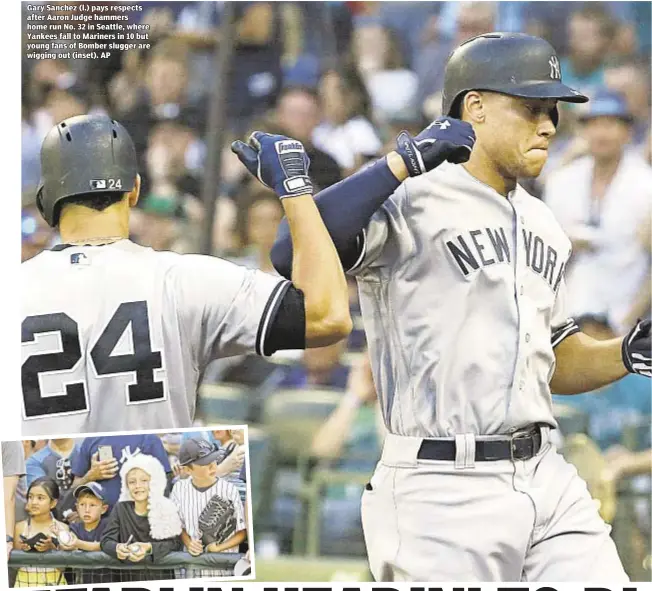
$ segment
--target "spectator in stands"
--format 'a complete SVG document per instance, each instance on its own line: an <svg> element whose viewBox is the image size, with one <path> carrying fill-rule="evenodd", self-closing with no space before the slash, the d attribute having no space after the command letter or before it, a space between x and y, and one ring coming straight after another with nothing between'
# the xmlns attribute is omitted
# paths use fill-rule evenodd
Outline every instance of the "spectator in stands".
<svg viewBox="0 0 652 591"><path fill-rule="evenodd" d="M399 118L411 118L420 112L417 93L419 84L419 79L413 71L407 68L406 62L401 53L399 44L395 36L390 29L381 27L376 30L376 40L371 47L375 48L376 54L372 63L368 63L363 69L362 62L364 55L355 60L360 66L371 101L373 121L379 125L383 125L390 121ZM371 46L365 41L363 47Z"/></svg>
<svg viewBox="0 0 652 591"><path fill-rule="evenodd" d="M2 449L2 463L4 506L5 527L6 535L6 551L8 559L13 546L14 542L13 533L15 529L16 519L16 490L20 477L25 474L25 466L24 453L20 441L10 441L1 443Z"/></svg>
<svg viewBox="0 0 652 591"><path fill-rule="evenodd" d="M216 460L219 465L228 457L232 454L239 454L245 452L244 443L244 430L229 430L213 430L212 435L214 439L219 445L219 449L220 453ZM246 475L246 466L244 462L240 467L236 467L228 474L226 474L222 477L235 485L242 497L246 496Z"/></svg>
<svg viewBox="0 0 652 591"><path fill-rule="evenodd" d="M230 127L236 134L241 134L253 118L261 115L272 107L276 101L281 87L281 58L282 54L281 15L281 5L276 2L243 2L234 4L236 16L236 40L230 79L231 84L227 109Z"/></svg>
<svg viewBox="0 0 652 591"><path fill-rule="evenodd" d="M441 96L444 80L444 70L448 57L454 48L466 40L477 35L493 31L496 19L496 2L460 2L456 17L456 25L453 29L455 34L440 34L429 40L418 53L413 66L419 81L418 103L426 114L428 119L433 119L441 114Z"/></svg>
<svg viewBox="0 0 652 591"><path fill-rule="evenodd" d="M77 550L91 552L97 552L101 550L100 542L108 520L106 516L108 506L104 498L104 492L102 486L96 482L91 482L76 488L73 493L76 500L75 509L80 521L70 524L70 537L60 536L59 542L60 550L71 551ZM114 573L109 569L91 569L87 572L85 569L74 583L100 583L114 580Z"/></svg>
<svg viewBox="0 0 652 591"><path fill-rule="evenodd" d="M231 483L217 476L217 463L221 451L214 445L201 438L194 438L184 441L180 451L179 462L189 470L190 478L178 481L174 486L171 497L179 512L183 528L181 538L186 549L193 557L203 553L238 552L238 546L246 539L246 523L243 505L237 488ZM215 542L214 533L205 524L202 519L202 513L210 502L216 496L231 502L236 520L235 533L222 543ZM192 569L185 573L187 577L232 575L232 570Z"/></svg>
<svg viewBox="0 0 652 591"><path fill-rule="evenodd" d="M300 365L290 366L280 386L301 388L312 387L323 387L343 390L346 385L349 372L349 367L342 363L342 356L346 348L347 341L344 340L325 347L307 349L303 352Z"/></svg>
<svg viewBox="0 0 652 591"><path fill-rule="evenodd" d="M139 102L143 100L143 95L145 91L143 84L144 74L144 67L145 53L141 50L133 49L122 53L121 59L122 65L121 69L110 81L107 88L111 105L112 114L117 118L122 119L124 114L129 112L136 107Z"/></svg>
<svg viewBox="0 0 652 591"><path fill-rule="evenodd" d="M30 456L27 460L26 467L27 485L29 486L36 478L47 477L55 480L61 492L69 490L72 486L73 478L71 465L78 450L78 446L73 438L64 438L62 439L50 439L44 447Z"/></svg>
<svg viewBox="0 0 652 591"><path fill-rule="evenodd" d="M118 435L91 437L86 437L79 448L78 454L73 458L72 471L75 478L73 484L75 488L86 483L101 481L104 491L104 498L111 509L118 500L122 484L119 473L120 468L132 457L138 454L147 454L158 459L164 470L172 479L172 472L165 449L159 437L153 434L133 434L131 435ZM110 448L110 458L100 459L100 448Z"/></svg>
<svg viewBox="0 0 652 591"><path fill-rule="evenodd" d="M407 58L406 62L413 66L418 55L422 50L423 44L427 41L433 30L436 30L443 3L439 2L418 2L389 1L385 2L361 2L348 4L351 11L355 14L352 45L361 44L360 37L369 39L366 29L389 28L399 43L401 52ZM374 33L370 35L372 43Z"/></svg>
<svg viewBox="0 0 652 591"><path fill-rule="evenodd" d="M74 535L65 543L60 540L60 547L65 550L100 551L100 540L107 522L106 517L109 507L104 497L104 491L101 485L95 481L76 487L73 494L76 501L75 508L80 521L70 525L70 530Z"/></svg>
<svg viewBox="0 0 652 591"><path fill-rule="evenodd" d="M281 91L274 114L274 123L278 128L269 132L277 132L296 139L302 142L311 161L310 168L310 175L314 183L322 190L342 179L341 167L334 157L324 145L316 143L315 134L322 115L322 104L319 96L312 88L296 86L286 88Z"/></svg>
<svg viewBox="0 0 652 591"><path fill-rule="evenodd" d="M623 95L627 104L628 110L633 118L632 141L634 145L640 146L644 144L649 134L651 122L650 117L650 74L649 63L631 59L607 66L604 75L605 83L608 88Z"/></svg>
<svg viewBox="0 0 652 591"><path fill-rule="evenodd" d="M561 69L564 82L574 88L580 88L584 94L591 96L604 85L604 67L606 58L616 30L615 21L607 9L599 3L582 3L571 15L567 23L567 33L569 45L568 56L561 60Z"/></svg>
<svg viewBox="0 0 652 591"><path fill-rule="evenodd" d="M271 262L270 253L275 240L278 227L284 215L282 206L274 192L258 183L250 183L245 194L242 198L242 203L239 212L238 224L241 236L240 241L244 249L244 256L237 257L234 262L252 269L258 269L271 274L277 274Z"/></svg>
<svg viewBox="0 0 652 591"><path fill-rule="evenodd" d="M203 207L196 196L199 192L198 170L203 159L204 145L193 131L188 128L173 122L164 122L156 125L150 134L146 156L146 168L142 183L142 198L130 221L130 230L136 242L157 250L170 250L182 253L198 251L197 234L186 231L189 224L202 222L203 214Z"/></svg>
<svg viewBox="0 0 652 591"><path fill-rule="evenodd" d="M112 511L100 542L102 551L117 559L122 561L155 563L171 552L179 550L182 527L176 507L172 501L165 496L167 481L165 470L159 458L143 453L139 453L128 458L120 468L121 489L119 501ZM144 569L121 571L120 581L149 580L165 580L174 578L174 572L169 569L152 570Z"/></svg>
<svg viewBox="0 0 652 591"><path fill-rule="evenodd" d="M66 524L55 519L54 513L59 497L59 490L55 481L48 478L38 478L32 482L27 491L27 519L16 524L14 532L14 548L26 552L31 551L46 552L56 549L58 545L58 535L63 531L70 531ZM65 585L66 581L61 570L56 568L22 567L17 572L15 587L28 587Z"/></svg>
<svg viewBox="0 0 652 591"><path fill-rule="evenodd" d="M131 111L123 115L122 122L131 134L138 154L145 156L149 134L158 122L174 121L202 134L206 127L206 108L204 103L190 100L187 93L188 81L188 51L185 44L172 40L165 40L157 45L148 55L149 59L146 69L145 84L148 98L140 101Z"/></svg>
<svg viewBox="0 0 652 591"><path fill-rule="evenodd" d="M371 102L364 82L355 65L347 65L336 69L327 70L322 76L319 89L323 111L323 122L313 131L312 138L315 145L332 156L347 176L371 159L375 158L382 148L382 144L372 123Z"/></svg>
<svg viewBox="0 0 652 591"><path fill-rule="evenodd" d="M637 230L652 214L652 169L639 155L626 149L631 137L632 118L622 97L610 91L603 91L592 100L589 112L583 117L584 125L583 133L588 145L588 154L551 175L546 184L544 198L573 243L573 255L566 271L568 294L568 310L571 315L595 314L607 316L615 334L624 334L632 321L632 310L640 305L641 300L648 302L650 253L649 235L637 238Z"/></svg>
<svg viewBox="0 0 652 591"><path fill-rule="evenodd" d="M16 491L16 516L17 520L23 520L27 518L27 514L25 510L27 499L27 481L26 474L23 474L19 479ZM23 440L22 443L25 461L35 453L47 445L47 440Z"/></svg>
<svg viewBox="0 0 652 591"><path fill-rule="evenodd" d="M181 476L181 467L179 463L178 456L182 440L183 433L168 433L164 434L160 434L159 436L166 452L168 455L168 459L174 475L178 478Z"/></svg>

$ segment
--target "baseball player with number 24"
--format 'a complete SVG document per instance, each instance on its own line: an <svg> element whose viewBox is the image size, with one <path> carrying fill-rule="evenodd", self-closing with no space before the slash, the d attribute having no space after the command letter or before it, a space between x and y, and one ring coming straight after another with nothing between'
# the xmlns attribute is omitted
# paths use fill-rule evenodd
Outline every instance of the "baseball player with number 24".
<svg viewBox="0 0 652 591"><path fill-rule="evenodd" d="M344 268L357 278L374 379L388 433L379 464L362 497L362 518L371 570L378 581L627 581L607 524L601 519L584 482L550 443L550 430L556 428L550 393L573 394L595 390L632 372L650 376L650 321L638 322L624 338L598 342L581 333L575 322L565 314L564 272L572 246L546 205L526 192L516 181L521 177L536 177L543 167L558 120L557 101L586 102L588 98L562 83L556 51L545 40L521 34L492 33L471 39L453 51L446 68L442 116L415 137L400 133L395 151L314 197ZM290 277L293 257L287 222L283 222L271 257L281 275ZM276 157L263 145L260 161Z"/></svg>

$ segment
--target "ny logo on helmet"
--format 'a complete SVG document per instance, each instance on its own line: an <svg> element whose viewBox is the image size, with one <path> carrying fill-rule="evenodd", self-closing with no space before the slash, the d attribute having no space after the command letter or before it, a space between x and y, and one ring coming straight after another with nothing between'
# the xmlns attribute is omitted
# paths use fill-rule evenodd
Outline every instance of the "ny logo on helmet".
<svg viewBox="0 0 652 591"><path fill-rule="evenodd" d="M550 77L553 79L560 79L561 77L560 67L560 63L556 55L552 55L549 60L550 70Z"/></svg>

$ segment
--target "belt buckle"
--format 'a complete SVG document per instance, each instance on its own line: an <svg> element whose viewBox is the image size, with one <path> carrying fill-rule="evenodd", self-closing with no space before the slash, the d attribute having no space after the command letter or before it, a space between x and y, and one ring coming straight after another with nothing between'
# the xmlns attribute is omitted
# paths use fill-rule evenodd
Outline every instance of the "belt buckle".
<svg viewBox="0 0 652 591"><path fill-rule="evenodd" d="M532 452L534 449L532 438L533 434L532 430L528 430L518 433L514 433L510 438L509 444L510 448L510 457L511 461L521 460L525 461L525 457L517 457L516 454L515 441L522 439L530 439L532 444Z"/></svg>

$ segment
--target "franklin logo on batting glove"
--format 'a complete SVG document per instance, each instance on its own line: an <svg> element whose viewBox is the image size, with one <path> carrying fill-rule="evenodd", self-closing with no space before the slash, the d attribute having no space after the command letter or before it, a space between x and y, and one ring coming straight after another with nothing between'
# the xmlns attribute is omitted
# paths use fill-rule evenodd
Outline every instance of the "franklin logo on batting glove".
<svg viewBox="0 0 652 591"><path fill-rule="evenodd" d="M308 174L310 160L302 143L285 136L272 134L257 131L252 133L247 142L237 141L232 144L232 150L250 172L254 175L266 186L274 190L281 199L309 194L313 194L313 185Z"/></svg>

